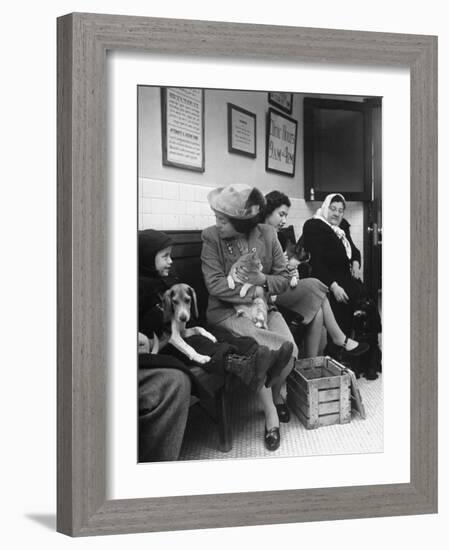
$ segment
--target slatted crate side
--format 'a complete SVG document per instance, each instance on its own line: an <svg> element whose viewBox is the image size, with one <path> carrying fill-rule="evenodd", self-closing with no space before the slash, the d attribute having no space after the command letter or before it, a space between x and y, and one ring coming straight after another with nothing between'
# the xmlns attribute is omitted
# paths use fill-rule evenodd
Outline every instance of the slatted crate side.
<svg viewBox="0 0 449 550"><path fill-rule="evenodd" d="M341 414L341 404L340 400L328 402L320 402L321 392L316 390L308 394L302 392L298 392L289 385L287 391L287 403L292 411L300 420L307 429L315 429L319 427L340 423L345 423L349 420Z"/></svg>
<svg viewBox="0 0 449 550"><path fill-rule="evenodd" d="M306 393L307 393L308 389L308 381L295 369L293 369L289 375L287 379L287 384L289 384L296 388L299 388Z"/></svg>
<svg viewBox="0 0 449 550"><path fill-rule="evenodd" d="M287 403L289 407L292 411L299 419L304 426L308 429L312 429L319 426L311 424L310 415L310 407L309 403L308 394L302 392L300 388L287 385ZM316 418L315 424L317 424L317 420Z"/></svg>
<svg viewBox="0 0 449 550"><path fill-rule="evenodd" d="M350 378L348 374L343 374L340 378L341 387L340 392L340 398L339 402L340 408L340 423L349 423L351 420L351 405L350 394L351 396L350 387Z"/></svg>
<svg viewBox="0 0 449 550"><path fill-rule="evenodd" d="M308 430L337 423L348 423L351 418L350 395L350 377L346 374L340 374L340 370L336 368L338 375L324 378L317 378L307 379L304 375L303 369L296 369L292 372L287 381L287 402L292 410L298 417ZM319 366L314 364L313 369Z"/></svg>
<svg viewBox="0 0 449 550"><path fill-rule="evenodd" d="M340 388L334 388L336 389L321 390L319 393L319 402L321 403L338 400L340 399Z"/></svg>

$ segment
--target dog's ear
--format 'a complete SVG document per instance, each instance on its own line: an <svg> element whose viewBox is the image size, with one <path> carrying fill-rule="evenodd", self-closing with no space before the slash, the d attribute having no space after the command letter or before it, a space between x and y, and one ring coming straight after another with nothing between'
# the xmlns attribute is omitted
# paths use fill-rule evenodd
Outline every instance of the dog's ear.
<svg viewBox="0 0 449 550"><path fill-rule="evenodd" d="M199 316L198 308L197 303L197 298L195 290L191 287L189 285L188 290L192 300L193 312L195 318L198 318Z"/></svg>
<svg viewBox="0 0 449 550"><path fill-rule="evenodd" d="M173 313L172 294L172 290L168 289L164 294L162 299L163 313L164 322L167 322L171 318Z"/></svg>

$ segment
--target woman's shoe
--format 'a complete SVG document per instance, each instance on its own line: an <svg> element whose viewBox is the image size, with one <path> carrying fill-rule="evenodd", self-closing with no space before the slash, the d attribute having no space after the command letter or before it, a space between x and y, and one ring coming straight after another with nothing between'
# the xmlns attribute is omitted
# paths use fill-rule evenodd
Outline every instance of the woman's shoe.
<svg viewBox="0 0 449 550"><path fill-rule="evenodd" d="M365 353L369 350L370 346L366 343L362 342L358 344L355 348L351 349L347 349L348 339L348 337L346 337L344 342L342 346L341 345L342 350L346 356L351 357L357 357L364 354Z"/></svg>
<svg viewBox="0 0 449 550"><path fill-rule="evenodd" d="M275 404L275 405L279 419L280 422L287 423L290 421L290 413L288 408L286 404L284 403L280 403L282 404Z"/></svg>
<svg viewBox="0 0 449 550"><path fill-rule="evenodd" d="M278 449L280 445L280 432L279 427L275 427L269 430L268 431L265 425L264 443L267 450L274 451Z"/></svg>

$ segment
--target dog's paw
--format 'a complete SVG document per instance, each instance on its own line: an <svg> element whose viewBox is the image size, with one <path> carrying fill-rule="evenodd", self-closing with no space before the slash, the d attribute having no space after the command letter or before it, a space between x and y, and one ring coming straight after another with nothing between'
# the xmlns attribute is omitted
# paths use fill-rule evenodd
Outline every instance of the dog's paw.
<svg viewBox="0 0 449 550"><path fill-rule="evenodd" d="M228 286L230 289L234 290L235 288L235 282L232 276L230 274L227 278Z"/></svg>
<svg viewBox="0 0 449 550"><path fill-rule="evenodd" d="M203 328L202 327L198 327L199 332L202 336L207 338L213 342L216 343L217 341L216 337L212 334Z"/></svg>
<svg viewBox="0 0 449 550"><path fill-rule="evenodd" d="M291 288L295 288L297 286L298 282L298 278L295 276L291 278L290 282L290 286Z"/></svg>
<svg viewBox="0 0 449 550"><path fill-rule="evenodd" d="M200 364L204 364L210 361L212 357L208 356L207 356L196 353L192 358L193 361Z"/></svg>

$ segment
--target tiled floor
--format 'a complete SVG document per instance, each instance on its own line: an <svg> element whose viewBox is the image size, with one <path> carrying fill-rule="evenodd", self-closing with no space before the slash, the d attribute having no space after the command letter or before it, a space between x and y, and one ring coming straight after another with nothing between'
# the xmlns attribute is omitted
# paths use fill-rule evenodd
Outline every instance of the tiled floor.
<svg viewBox="0 0 449 550"><path fill-rule="evenodd" d="M311 430L307 430L293 413L289 424L281 424L281 446L276 452L270 452L265 449L263 441L264 418L256 397L242 390L238 390L231 400L231 419L233 427L233 447L229 453L223 453L218 450L218 438L215 424L199 409L192 406L180 458L182 460L254 458L265 457L288 457L339 454L374 453L383 451L383 398L382 376L371 382L362 377L358 381L358 385L366 412L366 419L362 419L357 413L353 412L351 422L343 425L334 425Z"/></svg>

